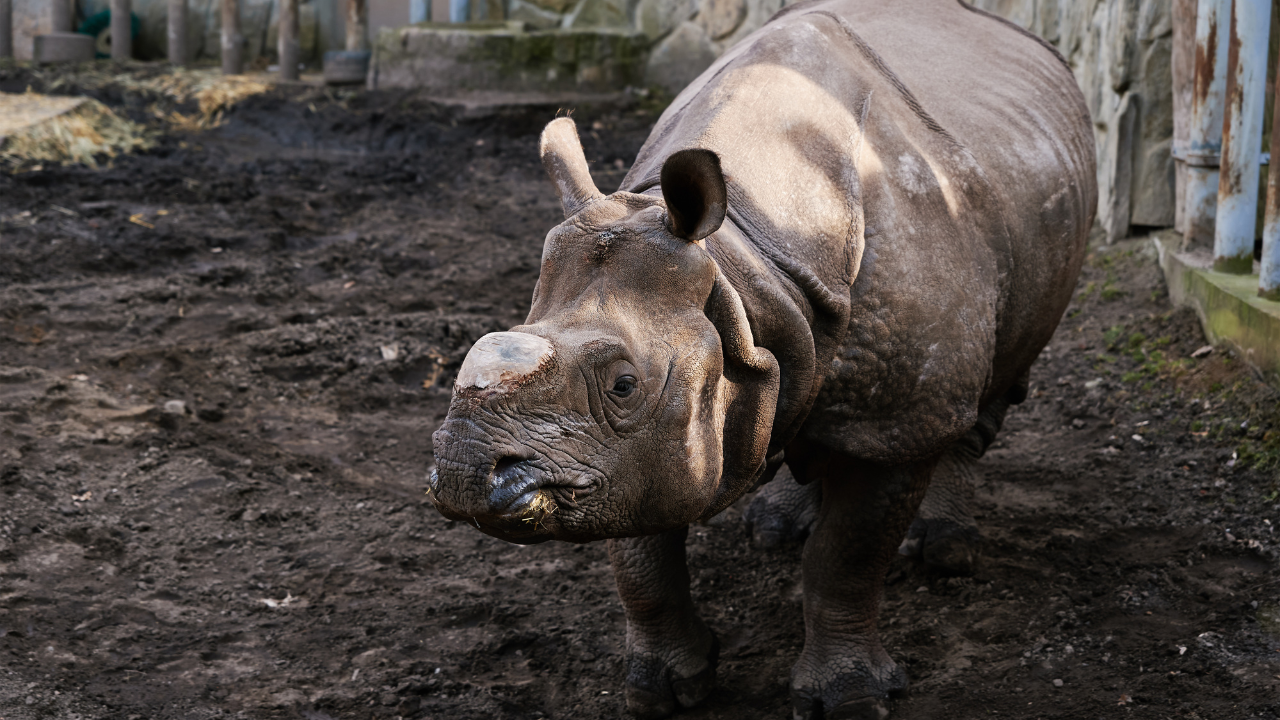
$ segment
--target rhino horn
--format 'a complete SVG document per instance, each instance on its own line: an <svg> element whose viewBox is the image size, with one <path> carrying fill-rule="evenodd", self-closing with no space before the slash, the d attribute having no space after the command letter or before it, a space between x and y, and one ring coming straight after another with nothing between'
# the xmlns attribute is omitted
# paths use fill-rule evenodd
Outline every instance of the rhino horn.
<svg viewBox="0 0 1280 720"><path fill-rule="evenodd" d="M668 212L668 228L673 234L690 242L696 242L715 232L721 225L727 212L727 190L718 155L710 150L700 149L686 149L674 153L664 162L660 177L661 188Z"/></svg>
<svg viewBox="0 0 1280 720"><path fill-rule="evenodd" d="M554 348L548 340L532 334L515 332L498 332L488 334L479 339L468 353L459 371L455 387L460 390L486 390L492 392L502 392L518 387L549 365L554 355Z"/></svg>
<svg viewBox="0 0 1280 720"><path fill-rule="evenodd" d="M604 197L594 185L574 122L568 116L552 120L544 129L540 141L540 153L543 165L555 186L566 218L573 216L589 202Z"/></svg>

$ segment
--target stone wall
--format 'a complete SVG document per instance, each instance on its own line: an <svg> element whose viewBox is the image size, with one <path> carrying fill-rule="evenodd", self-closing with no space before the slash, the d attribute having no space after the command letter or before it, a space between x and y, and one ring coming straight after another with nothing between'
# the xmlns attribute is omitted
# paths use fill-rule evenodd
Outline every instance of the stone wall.
<svg viewBox="0 0 1280 720"><path fill-rule="evenodd" d="M1173 4L1168 0L977 0L976 6L1010 19L1053 43L1068 60L1085 95L1093 119L1098 151L1099 224L1110 242L1125 237L1131 225L1171 227L1175 221L1175 171L1171 153L1174 131L1172 63L1173 51Z"/></svg>

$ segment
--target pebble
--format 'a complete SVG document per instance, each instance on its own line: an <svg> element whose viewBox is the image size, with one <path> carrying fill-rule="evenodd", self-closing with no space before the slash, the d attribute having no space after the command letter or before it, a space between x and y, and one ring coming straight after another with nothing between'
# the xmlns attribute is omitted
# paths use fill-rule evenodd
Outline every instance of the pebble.
<svg viewBox="0 0 1280 720"><path fill-rule="evenodd" d="M186 411L186 405L184 401L180 400L171 400L164 403L163 408L165 413L179 415L185 415Z"/></svg>
<svg viewBox="0 0 1280 720"><path fill-rule="evenodd" d="M1063 687L1064 683L1062 679L1054 679L1052 682L1055 688L1059 688Z"/></svg>

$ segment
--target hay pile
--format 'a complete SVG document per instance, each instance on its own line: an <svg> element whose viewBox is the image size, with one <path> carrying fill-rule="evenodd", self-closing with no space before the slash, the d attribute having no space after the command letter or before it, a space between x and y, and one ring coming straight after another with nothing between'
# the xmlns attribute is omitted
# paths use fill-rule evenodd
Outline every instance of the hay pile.
<svg viewBox="0 0 1280 720"><path fill-rule="evenodd" d="M157 116L178 129L195 131L215 127L221 123L226 110L246 98L269 90L271 86L265 79L248 76L225 76L215 68L167 68L162 72L133 71L120 73L118 66L103 63L81 66L69 72L64 68L59 68L55 76L52 70L44 86L50 92L78 92L88 89L110 88L123 94L132 94L146 98L158 108ZM172 107L191 102L196 104L195 112L182 113Z"/></svg>
<svg viewBox="0 0 1280 720"><path fill-rule="evenodd" d="M96 167L99 159L149 147L152 143L141 126L114 114L109 108L90 98L50 96L29 92L22 94L0 93L0 162L15 169L42 163L81 163Z"/></svg>

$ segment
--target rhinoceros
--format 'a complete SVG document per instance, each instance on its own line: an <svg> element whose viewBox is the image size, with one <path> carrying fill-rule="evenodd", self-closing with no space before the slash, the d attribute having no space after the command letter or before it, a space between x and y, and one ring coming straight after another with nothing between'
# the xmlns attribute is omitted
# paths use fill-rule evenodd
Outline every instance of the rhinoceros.
<svg viewBox="0 0 1280 720"><path fill-rule="evenodd" d="M428 491L442 514L514 543L606 540L627 622L626 704L639 717L661 717L704 700L713 686L718 644L691 602L684 546L688 524L708 520L772 477L783 463L820 501L802 559L805 644L789 678L796 718L882 717L908 680L879 640L876 618L886 570L897 548L939 547L942 565L969 541L963 482L1011 403L1024 399L1030 367L1055 330L1074 289L1097 201L1093 139L1087 107L1062 56L1034 35L955 0L817 0L789 6L722 56L666 108L618 191L605 196L593 183L572 119L553 119L541 135L540 156L561 200L565 220L546 235L539 278L525 324L478 339L459 369L447 418L433 437L436 463ZM924 500L909 542L901 544Z"/></svg>

